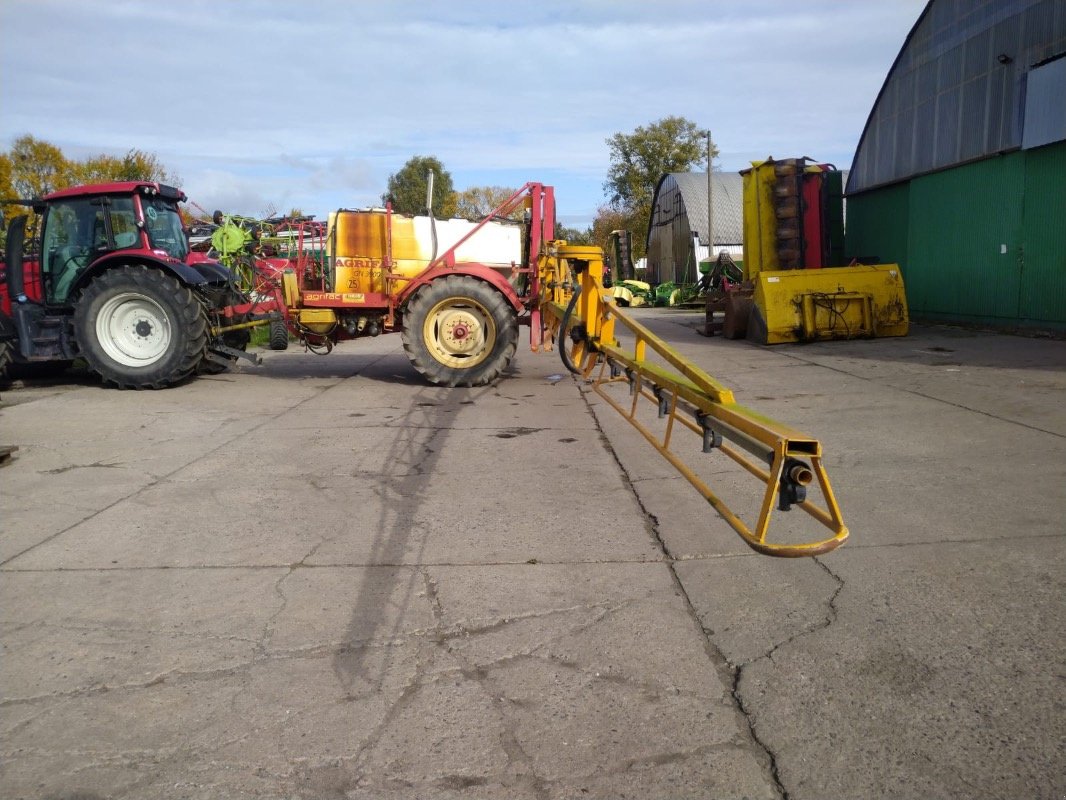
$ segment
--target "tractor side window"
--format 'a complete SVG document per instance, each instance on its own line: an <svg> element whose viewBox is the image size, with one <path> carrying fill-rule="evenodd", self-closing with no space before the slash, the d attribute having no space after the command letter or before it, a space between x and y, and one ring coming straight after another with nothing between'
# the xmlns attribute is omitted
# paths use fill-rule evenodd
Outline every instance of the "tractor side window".
<svg viewBox="0 0 1066 800"><path fill-rule="evenodd" d="M138 232L132 197L99 197L72 198L54 203L48 210L42 236L42 271L45 281L45 294L47 303L66 303L75 279L96 259L111 251L137 246Z"/></svg>
<svg viewBox="0 0 1066 800"><path fill-rule="evenodd" d="M44 224L41 249L42 271L44 276L46 301L57 303L66 301L73 278L87 265L92 251L93 217L95 210L87 200L77 199L55 204L49 208Z"/></svg>
<svg viewBox="0 0 1066 800"><path fill-rule="evenodd" d="M172 257L183 260L189 254L188 241L175 203L156 196L146 196L141 198L142 209L146 228L153 249L163 250Z"/></svg>
<svg viewBox="0 0 1066 800"><path fill-rule="evenodd" d="M138 243L138 230L132 205L127 198L123 198L122 208L116 207L120 204L117 202L111 207L110 212L113 236L116 249L135 247Z"/></svg>
<svg viewBox="0 0 1066 800"><path fill-rule="evenodd" d="M129 248L137 245L138 240L136 220L132 198L127 196L119 197L100 197L87 201L93 208L93 250L101 254L106 251Z"/></svg>

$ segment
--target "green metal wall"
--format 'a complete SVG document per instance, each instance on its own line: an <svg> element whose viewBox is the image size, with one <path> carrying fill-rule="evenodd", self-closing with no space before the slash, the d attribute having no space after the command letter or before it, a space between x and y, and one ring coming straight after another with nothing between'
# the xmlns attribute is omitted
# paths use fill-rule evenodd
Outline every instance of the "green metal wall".
<svg viewBox="0 0 1066 800"><path fill-rule="evenodd" d="M847 251L851 257L877 256L881 261L901 263L912 316L1003 325L1066 328L1066 142L1041 148L1015 152L917 178L899 184L848 198Z"/></svg>
<svg viewBox="0 0 1066 800"><path fill-rule="evenodd" d="M909 273L905 276L910 306L914 314L948 314L963 319L987 320L1017 316L1021 268L1021 220L1024 185L1024 156L1018 152L918 178L910 182Z"/></svg>
<svg viewBox="0 0 1066 800"><path fill-rule="evenodd" d="M1019 313L1022 318L1043 321L1066 322L1066 142L1026 151L1025 202L1023 221L1024 261Z"/></svg>
<svg viewBox="0 0 1066 800"><path fill-rule="evenodd" d="M902 183L847 198L845 246L848 261L858 259L864 263L900 263L909 292L910 277L908 268L909 183Z"/></svg>

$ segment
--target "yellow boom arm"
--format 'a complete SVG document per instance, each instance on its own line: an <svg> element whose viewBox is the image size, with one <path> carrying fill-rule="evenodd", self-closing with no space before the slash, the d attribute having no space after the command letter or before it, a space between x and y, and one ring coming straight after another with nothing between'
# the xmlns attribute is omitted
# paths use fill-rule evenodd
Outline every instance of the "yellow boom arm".
<svg viewBox="0 0 1066 800"><path fill-rule="evenodd" d="M541 289L539 303L547 346L557 339L567 366L587 380L595 392L628 421L686 478L749 546L762 554L785 557L814 556L833 550L849 536L822 463L821 443L737 403L731 390L680 356L674 349L616 306L601 284L603 257L599 247L570 246L563 242L549 242L537 263ZM702 440L699 453L721 453L764 485L754 522L745 522L674 448L674 431L692 431ZM793 505L803 510L830 534L820 539L795 543L771 541L768 537L773 510L788 511ZM649 401L657 413L662 430L658 433L644 417L650 416L641 400ZM824 503L819 505L807 497L808 486L816 480ZM616 324L627 340L625 347L615 338Z"/></svg>

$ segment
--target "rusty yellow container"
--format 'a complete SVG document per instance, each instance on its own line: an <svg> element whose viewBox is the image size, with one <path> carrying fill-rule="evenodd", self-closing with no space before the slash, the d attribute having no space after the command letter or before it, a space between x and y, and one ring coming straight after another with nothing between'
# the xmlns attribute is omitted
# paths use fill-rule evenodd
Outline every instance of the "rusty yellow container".
<svg viewBox="0 0 1066 800"><path fill-rule="evenodd" d="M748 324L748 338L763 344L840 339L904 336L908 333L909 317L903 277L897 264L886 264L809 270L761 271L755 278L754 313Z"/></svg>
<svg viewBox="0 0 1066 800"><path fill-rule="evenodd" d="M391 256L391 272L398 277L391 288L395 291L427 268L434 255L433 241L435 236L437 256L462 241L454 255L455 261L480 264L494 268L506 275L521 261L521 226L516 223L491 222L470 238L463 241L476 227L476 223L458 219L433 221L428 217L393 214L390 222L384 209L344 210L331 213L329 219L329 238L334 258L334 290L343 293L383 293L387 291L384 265L387 256ZM388 231L391 226L391 255L387 246Z"/></svg>
<svg viewBox="0 0 1066 800"><path fill-rule="evenodd" d="M384 271L383 267L386 254L387 229L385 212L370 211L357 213L343 211L330 214L329 225L331 244L334 248L334 287L336 291L362 293L381 293L385 291Z"/></svg>

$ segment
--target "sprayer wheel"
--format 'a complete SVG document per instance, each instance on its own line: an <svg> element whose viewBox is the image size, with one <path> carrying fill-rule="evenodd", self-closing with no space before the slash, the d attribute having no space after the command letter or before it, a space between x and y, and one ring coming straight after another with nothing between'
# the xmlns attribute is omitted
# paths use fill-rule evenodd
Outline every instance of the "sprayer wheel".
<svg viewBox="0 0 1066 800"><path fill-rule="evenodd" d="M270 321L269 332L269 349L275 351L282 351L287 349L289 345L289 333L284 321L276 319Z"/></svg>
<svg viewBox="0 0 1066 800"><path fill-rule="evenodd" d="M434 281L417 292L409 302L404 313L403 334L404 347L415 369L432 384L451 386L480 386L493 382L510 363L516 351L518 335L516 313L503 294L485 282L469 276L452 275Z"/></svg>

